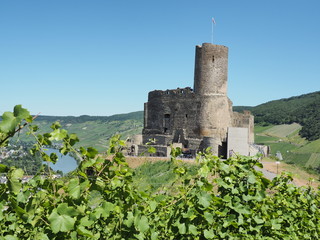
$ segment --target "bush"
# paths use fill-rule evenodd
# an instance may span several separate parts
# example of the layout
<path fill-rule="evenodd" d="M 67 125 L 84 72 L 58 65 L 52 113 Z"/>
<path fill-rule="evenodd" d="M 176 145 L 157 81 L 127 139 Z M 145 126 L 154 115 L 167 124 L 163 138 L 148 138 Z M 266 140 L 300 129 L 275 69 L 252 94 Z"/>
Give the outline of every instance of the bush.
<path fill-rule="evenodd" d="M 199 168 L 196 172 L 190 171 L 176 159 L 180 152 L 174 150 L 171 159 L 175 191 L 165 191 L 153 193 L 137 191 L 133 181 L 133 170 L 129 168 L 121 149 L 124 144 L 118 136 L 113 137 L 108 153 L 112 160 L 105 159 L 93 148 L 74 150 L 73 145 L 78 141 L 77 137 L 60 128 L 58 124 L 52 124 L 52 132 L 36 136 L 34 132 L 36 128 L 30 127 L 30 133 L 37 137 L 37 143 L 32 150 L 33 153 L 39 152 L 45 161 L 56 162 L 55 155 L 47 155 L 41 151 L 43 145 L 51 145 L 54 140 L 62 142 L 61 152 L 65 154 L 71 151 L 76 153 L 81 159 L 79 167 L 69 176 L 57 179 L 43 169 L 28 182 L 22 183 L 21 179 L 24 173 L 21 169 L 0 165 L 0 172 L 6 176 L 7 182 L 0 185 L 0 239 L 227 239 L 304 239 L 319 238 L 320 228 L 320 201 L 319 191 L 314 191 L 311 187 L 299 188 L 291 184 L 292 178 L 290 174 L 284 174 L 270 181 L 253 167 L 263 167 L 255 157 L 236 156 L 223 161 L 208 152 L 198 154 L 197 159 Z M 3 130 L 0 122 L 2 140 L 1 144 L 6 144 L 9 133 Z"/>

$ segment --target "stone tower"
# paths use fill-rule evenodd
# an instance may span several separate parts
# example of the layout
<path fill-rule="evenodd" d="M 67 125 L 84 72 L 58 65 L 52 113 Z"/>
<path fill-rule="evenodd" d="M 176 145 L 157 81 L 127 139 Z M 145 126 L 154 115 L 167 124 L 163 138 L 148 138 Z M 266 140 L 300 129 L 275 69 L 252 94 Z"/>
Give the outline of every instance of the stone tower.
<path fill-rule="evenodd" d="M 228 64 L 228 48 L 224 46 L 219 45 L 215 45 L 208 43 L 203 43 L 202 46 L 196 46 L 195 59 L 194 85 L 194 91 L 196 94 L 209 96 L 216 95 L 221 95 L 226 96 L 227 94 Z"/>
<path fill-rule="evenodd" d="M 189 87 L 163 91 L 157 90 L 149 92 L 148 97 L 148 101 L 144 106 L 144 126 L 142 134 L 142 144 L 137 145 L 139 154 L 146 152 L 146 143 L 150 143 L 150 138 L 157 151 L 156 156 L 168 156 L 171 144 L 179 144 L 183 151 L 191 153 L 194 156 L 196 152 L 211 147 L 212 152 L 219 156 L 227 157 L 231 151 L 239 152 L 237 142 L 229 144 L 230 140 L 237 138 L 240 133 L 245 144 L 240 146 L 241 150 L 245 148 L 244 152 L 248 152 L 249 144 L 253 142 L 253 116 L 249 113 L 233 113 L 232 108 L 232 104 L 227 95 L 228 65 L 228 47 L 208 43 L 204 43 L 200 46 L 196 46 L 195 59 L 194 86 L 193 90 Z M 231 130 L 232 128 L 242 128 L 238 129 Z"/>
<path fill-rule="evenodd" d="M 201 46 L 196 46 L 194 82 L 194 92 L 199 98 L 201 104 L 199 114 L 199 135 L 204 138 L 204 147 L 210 146 L 214 148 L 226 141 L 227 128 L 231 125 L 232 111 L 232 104 L 227 95 L 228 63 L 228 48 L 220 45 L 214 45 L 209 43 L 205 43 Z M 219 152 L 216 148 L 214 152 Z"/>

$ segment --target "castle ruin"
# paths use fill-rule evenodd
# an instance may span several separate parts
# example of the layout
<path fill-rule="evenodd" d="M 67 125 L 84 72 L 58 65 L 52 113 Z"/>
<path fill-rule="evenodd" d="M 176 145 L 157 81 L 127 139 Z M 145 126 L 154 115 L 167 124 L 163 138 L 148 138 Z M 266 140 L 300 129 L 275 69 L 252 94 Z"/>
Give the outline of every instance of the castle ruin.
<path fill-rule="evenodd" d="M 219 156 L 230 157 L 234 151 L 243 155 L 250 155 L 250 146 L 254 141 L 254 117 L 248 112 L 240 113 L 232 111 L 232 103 L 227 94 L 228 66 L 228 48 L 224 46 L 207 43 L 203 43 L 202 46 L 196 46 L 195 57 L 194 84 L 193 89 L 189 87 L 163 91 L 157 90 L 149 92 L 148 97 L 148 102 L 144 104 L 144 126 L 141 138 L 141 144 L 136 146 L 134 150 L 137 155 L 146 152 L 146 145 L 153 138 L 152 144 L 156 149 L 156 156 L 168 156 L 170 153 L 170 145 L 180 146 L 184 151 L 194 156 L 196 152 L 202 151 L 210 146 L 213 153 Z"/>

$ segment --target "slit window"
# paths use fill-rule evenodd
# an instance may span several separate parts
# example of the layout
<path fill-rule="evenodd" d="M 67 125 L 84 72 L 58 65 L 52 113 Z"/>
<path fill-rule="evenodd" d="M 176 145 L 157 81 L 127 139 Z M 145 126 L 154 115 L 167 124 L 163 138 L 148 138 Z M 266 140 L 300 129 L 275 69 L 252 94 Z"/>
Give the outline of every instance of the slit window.
<path fill-rule="evenodd" d="M 170 114 L 165 114 L 164 116 L 163 129 L 164 133 L 168 132 L 168 131 L 170 128 Z"/>

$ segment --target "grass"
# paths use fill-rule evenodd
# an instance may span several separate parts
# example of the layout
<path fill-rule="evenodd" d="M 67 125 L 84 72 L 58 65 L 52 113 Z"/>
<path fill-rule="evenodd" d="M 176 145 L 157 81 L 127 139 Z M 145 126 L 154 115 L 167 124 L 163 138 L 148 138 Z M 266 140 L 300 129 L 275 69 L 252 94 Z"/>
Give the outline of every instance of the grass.
<path fill-rule="evenodd" d="M 275 155 L 279 150 L 282 154 L 283 154 L 287 152 L 289 152 L 293 150 L 297 149 L 297 146 L 294 145 L 290 143 L 286 142 L 272 142 L 274 143 L 270 143 L 266 144 L 269 145 L 271 150 L 271 154 Z"/>
<path fill-rule="evenodd" d="M 264 134 L 274 136 L 281 138 L 284 138 L 295 132 L 299 131 L 301 129 L 301 125 L 296 123 L 292 123 L 294 124 L 286 124 L 274 126 L 270 128 L 265 130 L 264 133 Z"/>
<path fill-rule="evenodd" d="M 170 161 L 159 161 L 155 162 L 147 162 L 135 169 L 134 183 L 135 183 L 140 191 L 149 191 L 147 190 L 153 191 L 157 190 L 161 187 L 166 185 L 172 183 L 174 179 L 173 166 Z"/>
<path fill-rule="evenodd" d="M 255 125 L 254 130 L 255 134 L 263 133 L 267 130 L 273 127 L 273 125 L 262 126 L 260 125 Z"/>
<path fill-rule="evenodd" d="M 297 153 L 320 153 L 320 139 L 310 142 L 296 150 Z"/>
<path fill-rule="evenodd" d="M 299 154 L 291 152 L 290 152 L 283 154 L 283 155 L 285 162 L 292 164 L 295 164 L 302 167 L 306 167 L 306 163 L 307 163 L 311 156 L 311 153 L 307 153 Z"/>
<path fill-rule="evenodd" d="M 307 167 L 316 168 L 320 166 L 320 153 L 312 153 L 309 159 L 306 163 L 305 166 Z"/>
<path fill-rule="evenodd" d="M 271 143 L 279 140 L 279 138 L 277 137 L 262 135 L 255 135 L 255 143 L 259 144 L 264 143 L 262 144 Z"/>
<path fill-rule="evenodd" d="M 136 184 L 138 191 L 150 191 L 152 192 L 159 191 L 166 188 L 170 188 L 176 179 L 174 173 L 174 169 L 177 165 L 172 163 L 170 160 L 148 160 L 148 158 L 140 159 L 141 165 L 135 168 L 135 175 L 133 179 L 134 184 Z M 195 175 L 199 167 L 197 165 L 186 162 L 179 163 L 184 166 L 191 175 Z M 174 187 L 170 190 L 174 191 Z"/>
<path fill-rule="evenodd" d="M 285 125 L 269 126 L 255 126 L 255 133 L 256 143 L 270 146 L 271 151 L 271 155 L 275 156 L 277 152 L 281 152 L 284 160 L 290 167 L 293 163 L 297 167 L 309 171 L 317 172 L 315 168 L 318 168 L 320 165 L 320 139 L 315 141 L 309 142 L 305 139 L 300 137 L 299 132 L 302 127 L 298 124 Z"/>

